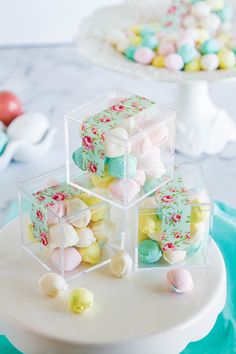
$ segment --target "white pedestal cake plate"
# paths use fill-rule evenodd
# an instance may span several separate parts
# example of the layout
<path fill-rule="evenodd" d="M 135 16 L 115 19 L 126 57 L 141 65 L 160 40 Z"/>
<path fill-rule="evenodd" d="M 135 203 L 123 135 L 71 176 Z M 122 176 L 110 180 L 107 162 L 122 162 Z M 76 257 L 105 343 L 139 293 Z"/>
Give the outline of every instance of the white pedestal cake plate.
<path fill-rule="evenodd" d="M 107 39 L 113 29 L 124 29 L 134 25 L 156 21 L 165 10 L 168 5 L 169 1 L 164 2 L 159 0 L 126 0 L 118 5 L 105 7 L 98 10 L 91 16 L 82 22 L 80 28 L 77 38 L 77 45 L 80 52 L 90 60 L 105 67 L 122 72 L 122 73 L 144 79 L 178 83 L 179 89 L 176 106 L 177 116 L 177 149 L 182 153 L 194 156 L 204 153 L 209 154 L 214 154 L 220 152 L 229 141 L 236 141 L 236 125 L 226 111 L 225 111 L 213 104 L 209 95 L 209 83 L 227 80 L 234 80 L 236 77 L 236 69 L 228 70 L 221 70 L 210 72 L 205 71 L 192 73 L 182 72 L 171 72 L 166 69 L 158 69 L 152 66 L 141 65 L 128 60 L 108 44 Z"/>
<path fill-rule="evenodd" d="M 226 298 L 226 273 L 223 258 L 215 242 L 211 241 L 209 248 L 209 267 L 191 269 L 194 285 L 194 291 L 184 294 L 174 294 L 167 289 L 166 280 L 166 270 L 132 273 L 129 277 L 122 279 L 112 277 L 108 266 L 89 273 L 70 282 L 70 290 L 77 287 L 85 287 L 93 291 L 95 299 L 94 307 L 82 315 L 77 315 L 70 312 L 68 308 L 67 298 L 68 294 L 61 298 L 49 298 L 40 293 L 37 282 L 39 277 L 46 272 L 41 265 L 26 253 L 20 245 L 20 231 L 19 220 L 17 219 L 0 230 L 0 333 L 5 334 L 14 345 L 25 354 L 141 354 L 176 354 L 182 351 L 190 342 L 199 340 L 208 334 L 224 306 Z"/>

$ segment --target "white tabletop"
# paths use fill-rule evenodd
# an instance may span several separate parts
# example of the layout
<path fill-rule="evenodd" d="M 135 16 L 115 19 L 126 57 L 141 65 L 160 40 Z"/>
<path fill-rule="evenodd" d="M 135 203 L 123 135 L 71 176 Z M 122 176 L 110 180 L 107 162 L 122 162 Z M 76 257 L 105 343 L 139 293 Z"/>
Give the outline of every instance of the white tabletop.
<path fill-rule="evenodd" d="M 212 241 L 209 249 L 210 265 L 206 268 L 191 270 L 194 283 L 194 291 L 184 294 L 174 294 L 169 291 L 165 282 L 166 270 L 135 273 L 124 279 L 118 279 L 111 276 L 109 267 L 103 268 L 70 282 L 69 290 L 78 287 L 86 287 L 94 292 L 95 304 L 93 308 L 82 315 L 75 315 L 69 311 L 66 296 L 54 299 L 42 295 L 38 288 L 37 283 L 38 277 L 46 271 L 20 247 L 19 221 L 15 220 L 0 231 L 0 323 L 2 330 L 14 344 L 26 354 L 63 354 L 67 353 L 100 354 L 172 354 L 180 352 L 189 342 L 199 340 L 211 330 L 218 315 L 222 310 L 225 303 L 226 291 L 226 277 L 224 261 L 216 244 Z"/>
<path fill-rule="evenodd" d="M 95 66 L 79 55 L 77 51 L 73 46 L 51 47 L 41 48 L 6 48 L 0 49 L 0 90 L 7 89 L 14 91 L 21 97 L 26 110 L 40 111 L 48 116 L 51 126 L 59 128 L 53 145 L 46 157 L 29 164 L 12 163 L 7 170 L 0 174 L 0 225 L 2 225 L 8 208 L 12 201 L 17 198 L 17 186 L 19 182 L 45 172 L 61 167 L 65 164 L 64 143 L 64 129 L 63 122 L 65 113 L 74 107 L 108 91 L 117 87 L 155 99 L 162 104 L 174 107 L 177 90 L 177 85 L 153 81 L 146 81 L 130 77 Z M 213 198 L 225 201 L 236 207 L 236 186 L 235 182 L 236 174 L 236 144 L 230 144 L 223 152 L 218 155 L 210 157 L 203 156 L 195 159 L 178 154 L 176 158 L 177 162 L 190 161 L 201 161 Z M 231 116 L 236 118 L 235 112 L 236 108 L 235 95 L 236 83 L 228 82 L 211 85 L 210 90 L 213 100 L 220 106 L 228 111 Z"/>

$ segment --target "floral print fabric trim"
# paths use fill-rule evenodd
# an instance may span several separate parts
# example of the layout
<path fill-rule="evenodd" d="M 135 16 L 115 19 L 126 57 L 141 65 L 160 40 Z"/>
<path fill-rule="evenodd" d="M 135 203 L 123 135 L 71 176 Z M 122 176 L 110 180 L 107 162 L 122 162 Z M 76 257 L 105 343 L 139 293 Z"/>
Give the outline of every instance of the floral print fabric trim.
<path fill-rule="evenodd" d="M 190 225 L 191 207 L 188 193 L 184 185 L 181 177 L 175 177 L 172 181 L 168 182 L 162 189 L 157 192 L 158 198 L 160 200 L 162 213 L 161 215 L 162 223 L 162 234 L 160 243 L 161 245 L 162 251 L 173 250 L 188 250 L 190 243 Z"/>
<path fill-rule="evenodd" d="M 61 183 L 63 184 L 56 185 L 35 193 L 33 195 L 31 214 L 31 219 L 34 237 L 39 241 L 45 246 L 49 245 L 48 244 L 48 226 L 47 219 L 48 209 L 53 206 L 60 202 L 72 197 L 72 196 L 79 195 L 80 191 L 66 183 Z"/>
<path fill-rule="evenodd" d="M 103 111 L 92 116 L 82 123 L 82 169 L 103 177 L 104 176 L 105 160 L 104 145 L 106 132 L 119 125 L 124 126 L 124 120 L 129 118 L 152 106 L 155 103 L 140 96 L 135 95 L 122 100 Z"/>

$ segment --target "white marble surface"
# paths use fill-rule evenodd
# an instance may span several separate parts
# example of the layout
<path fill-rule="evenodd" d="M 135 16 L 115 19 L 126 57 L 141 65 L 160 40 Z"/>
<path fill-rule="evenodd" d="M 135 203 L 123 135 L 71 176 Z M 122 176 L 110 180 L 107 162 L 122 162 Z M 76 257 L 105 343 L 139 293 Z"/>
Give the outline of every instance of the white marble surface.
<path fill-rule="evenodd" d="M 54 144 L 47 156 L 30 164 L 12 163 L 0 176 L 0 225 L 3 224 L 8 207 L 17 197 L 17 190 L 19 182 L 45 172 L 55 169 L 64 165 L 65 158 L 64 149 L 64 135 L 63 126 L 64 114 L 70 109 L 116 87 L 135 92 L 156 100 L 161 103 L 174 107 L 177 90 L 177 85 L 158 82 L 146 81 L 129 77 L 95 66 L 79 55 L 74 46 L 64 46 L 60 47 L 0 49 L 0 90 L 7 89 L 14 91 L 21 97 L 26 110 L 40 111 L 48 116 L 52 126 L 56 126 L 58 130 Z M 180 154 L 176 155 L 177 162 L 184 161 L 201 161 L 211 193 L 214 199 L 225 201 L 236 207 L 236 144 L 230 144 L 218 155 L 209 157 L 205 156 L 195 159 Z M 226 109 L 236 119 L 236 102 L 235 97 L 236 83 L 229 82 L 211 85 L 211 92 L 213 100 Z"/>

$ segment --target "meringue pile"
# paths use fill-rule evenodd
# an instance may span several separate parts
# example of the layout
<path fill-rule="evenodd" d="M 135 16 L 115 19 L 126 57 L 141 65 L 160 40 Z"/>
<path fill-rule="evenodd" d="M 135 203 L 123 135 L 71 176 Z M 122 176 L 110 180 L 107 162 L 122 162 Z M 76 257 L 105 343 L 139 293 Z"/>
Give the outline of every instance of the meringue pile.
<path fill-rule="evenodd" d="M 83 193 L 75 197 L 61 201 L 54 205 L 48 208 L 48 214 L 47 218 L 48 228 L 48 235 L 47 254 L 51 263 L 56 271 L 60 271 L 62 273 L 71 271 L 77 267 L 82 263 L 84 263 L 90 266 L 97 264 L 101 261 L 101 256 L 102 248 L 107 245 L 109 237 L 115 230 L 115 225 L 111 220 L 109 214 L 109 205 L 96 198 Z M 35 241 L 32 229 L 32 224 L 29 224 L 28 233 L 30 239 Z M 61 252 L 63 252 L 64 259 L 63 266 L 61 259 Z M 67 221 L 63 221 L 65 217 Z M 62 246 L 63 251 L 60 250 Z"/>
<path fill-rule="evenodd" d="M 236 33 L 233 33 L 231 20 L 232 22 L 233 12 L 232 7 L 223 0 L 186 0 L 182 1 L 174 0 L 159 23 L 153 23 L 133 26 L 130 28 L 122 30 L 116 29 L 108 35 L 108 42 L 113 46 L 128 59 L 144 65 L 151 65 L 158 68 L 166 68 L 173 71 L 178 71 L 183 70 L 187 72 L 194 72 L 202 70 L 208 71 L 212 71 L 220 69 L 224 70 L 235 68 L 236 60 Z"/>

